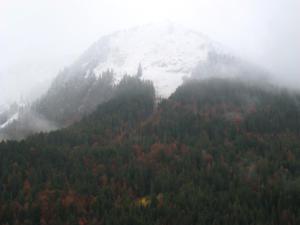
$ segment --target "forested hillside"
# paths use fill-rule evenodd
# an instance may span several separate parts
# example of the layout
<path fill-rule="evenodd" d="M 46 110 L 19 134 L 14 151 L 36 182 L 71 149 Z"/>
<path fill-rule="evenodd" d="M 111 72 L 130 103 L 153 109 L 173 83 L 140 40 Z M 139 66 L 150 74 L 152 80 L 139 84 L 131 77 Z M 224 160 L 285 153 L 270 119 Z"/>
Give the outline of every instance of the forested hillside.
<path fill-rule="evenodd" d="M 268 85 L 261 85 L 234 80 L 212 79 L 200 81 L 188 81 L 177 89 L 170 98 L 157 102 L 155 98 L 155 91 L 151 82 L 125 76 L 116 88 L 115 94 L 109 101 L 100 105 L 94 113 L 83 118 L 80 122 L 59 131 L 34 135 L 21 142 L 9 141 L 0 143 L 0 224 L 76 224 L 83 225 L 110 224 L 189 225 L 193 224 L 206 225 L 254 225 L 293 225 L 300 224 L 300 95 Z"/>

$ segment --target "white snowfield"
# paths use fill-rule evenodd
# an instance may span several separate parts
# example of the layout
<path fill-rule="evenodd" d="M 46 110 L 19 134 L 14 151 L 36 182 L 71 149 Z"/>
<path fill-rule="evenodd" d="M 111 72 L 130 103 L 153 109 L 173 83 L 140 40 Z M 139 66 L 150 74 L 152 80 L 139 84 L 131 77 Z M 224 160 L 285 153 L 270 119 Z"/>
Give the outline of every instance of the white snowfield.
<path fill-rule="evenodd" d="M 13 114 L 6 122 L 0 125 L 0 129 L 2 129 L 6 127 L 13 122 L 17 120 L 18 120 L 19 116 L 19 115 L 18 111 L 17 113 Z"/>
<path fill-rule="evenodd" d="M 4 122 L 0 123 L 0 130 L 5 128 L 9 125 L 15 121 L 19 120 L 26 106 L 26 105 L 24 102 L 20 100 L 20 101 L 14 103 L 17 108 L 17 109 L 10 110 L 12 105 L 1 105 L 0 108 L 0 115 L 2 114 L 6 114 L 7 120 Z"/>
<path fill-rule="evenodd" d="M 142 26 L 127 30 L 117 32 L 111 35 L 105 37 L 106 41 L 104 42 L 100 39 L 86 54 L 90 56 L 82 60 L 82 66 L 86 71 L 85 78 L 92 72 L 98 76 L 109 69 L 113 69 L 116 75 L 116 80 L 119 81 L 125 74 L 132 75 L 136 74 L 140 63 L 143 70 L 143 74 L 142 78 L 152 80 L 159 96 L 168 97 L 181 84 L 184 77 L 189 76 L 198 63 L 202 61 L 207 61 L 208 53 L 219 51 L 219 47 L 205 36 L 199 33 L 195 32 L 173 23 L 163 23 L 161 24 L 153 24 Z M 97 61 L 95 66 L 92 69 L 87 66 L 91 60 Z M 106 44 L 105 49 L 102 45 Z"/>

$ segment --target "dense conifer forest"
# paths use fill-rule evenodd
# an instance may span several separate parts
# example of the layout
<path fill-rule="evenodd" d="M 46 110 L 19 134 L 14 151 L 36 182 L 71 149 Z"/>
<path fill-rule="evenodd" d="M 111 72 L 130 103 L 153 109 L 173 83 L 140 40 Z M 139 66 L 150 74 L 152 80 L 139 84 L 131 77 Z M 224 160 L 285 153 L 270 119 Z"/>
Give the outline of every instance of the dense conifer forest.
<path fill-rule="evenodd" d="M 8 141 L 0 143 L 0 224 L 83 225 L 121 225 L 194 225 L 293 225 L 300 224 L 300 95 L 292 92 L 271 86 L 234 80 L 212 79 L 200 81 L 186 81 L 170 98 L 157 101 L 152 83 L 139 78 L 125 76 L 115 89 L 112 98 L 99 106 L 96 111 L 71 126 L 55 132 L 36 134 L 22 141 Z"/>

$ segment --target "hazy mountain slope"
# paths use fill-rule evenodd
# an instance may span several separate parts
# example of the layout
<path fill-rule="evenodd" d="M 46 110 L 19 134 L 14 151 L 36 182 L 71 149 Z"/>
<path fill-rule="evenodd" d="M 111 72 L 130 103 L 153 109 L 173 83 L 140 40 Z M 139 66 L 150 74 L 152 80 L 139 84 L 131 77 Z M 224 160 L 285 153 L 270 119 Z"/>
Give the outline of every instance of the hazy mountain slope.
<path fill-rule="evenodd" d="M 228 54 L 217 53 L 212 51 L 208 53 L 206 61 L 199 61 L 196 66 L 193 70 L 191 74 L 191 78 L 196 79 L 202 79 L 214 77 L 223 78 L 230 78 L 234 77 L 240 79 L 253 82 L 267 82 L 270 78 L 270 74 L 265 70 L 258 66 L 252 64 L 246 61 Z"/>
<path fill-rule="evenodd" d="M 65 80 L 64 74 L 58 76 L 53 83 L 47 94 L 42 97 L 34 106 L 39 113 L 45 115 L 49 119 L 56 122 L 62 126 L 67 125 L 79 120 L 82 116 L 90 113 L 95 110 L 98 105 L 106 101 L 112 97 L 114 84 L 113 81 L 114 78 L 111 72 L 107 71 L 106 73 L 103 73 L 101 77 L 96 78 L 94 75 L 83 79 L 79 76 L 74 75 L 74 76 L 66 81 Z"/>
<path fill-rule="evenodd" d="M 190 77 L 196 78 L 219 77 L 243 77 L 249 79 L 252 77 L 258 78 L 262 78 L 263 72 L 259 69 L 238 59 L 226 51 L 219 45 L 204 35 L 190 30 L 177 24 L 169 23 L 163 23 L 161 24 L 151 24 L 117 32 L 103 37 L 89 48 L 77 61 L 60 73 L 53 83 L 48 93 L 40 101 L 38 108 L 42 114 L 52 114 L 49 118 L 62 122 L 69 118 L 80 118 L 82 115 L 82 110 L 86 108 L 85 113 L 89 113 L 93 111 L 97 105 L 109 98 L 111 91 L 107 90 L 115 83 L 118 83 L 125 74 L 133 75 L 137 74 L 138 66 L 141 65 L 142 71 L 142 78 L 153 81 L 156 91 L 157 96 L 168 97 L 182 83 L 183 79 Z M 104 73 L 114 73 L 114 80 L 108 80 L 100 79 Z M 93 106 L 83 103 L 85 102 L 94 102 Z M 90 89 L 98 90 L 98 94 Z M 101 83 L 100 87 L 97 83 Z M 92 101 L 89 99 L 96 99 Z"/>
<path fill-rule="evenodd" d="M 103 37 L 89 48 L 78 60 L 60 72 L 51 85 L 49 89 L 40 99 L 33 103 L 30 109 L 33 115 L 39 115 L 39 118 L 44 118 L 47 123 L 54 124 L 58 127 L 64 127 L 71 124 L 94 111 L 98 105 L 110 99 L 113 95 L 114 85 L 118 83 L 125 74 L 136 75 L 139 65 L 141 66 L 141 78 L 153 81 L 158 97 L 168 97 L 181 84 L 183 80 L 191 77 L 199 79 L 210 77 L 239 77 L 245 79 L 263 79 L 265 74 L 262 70 L 235 57 L 218 44 L 202 34 L 190 30 L 177 24 L 168 23 L 151 24 L 117 32 Z M 25 137 L 22 133 L 26 127 L 14 130 L 20 134 L 14 136 Z M 6 126 L 0 129 L 0 133 L 8 133 Z M 19 116 L 15 124 L 22 123 L 22 116 Z M 41 131 L 29 129 L 26 134 Z M 8 125 L 5 120 L 2 124 Z M 15 115 L 11 114 L 8 119 Z"/>

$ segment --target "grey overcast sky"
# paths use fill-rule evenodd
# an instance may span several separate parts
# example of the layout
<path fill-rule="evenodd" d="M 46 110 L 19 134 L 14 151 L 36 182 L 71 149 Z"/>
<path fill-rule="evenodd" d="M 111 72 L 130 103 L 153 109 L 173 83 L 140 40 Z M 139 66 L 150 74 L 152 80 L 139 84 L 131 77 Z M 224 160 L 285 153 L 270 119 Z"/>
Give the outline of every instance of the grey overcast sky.
<path fill-rule="evenodd" d="M 21 94 L 28 93 L 33 87 L 40 86 L 44 81 L 54 77 L 59 69 L 68 64 L 90 45 L 103 35 L 113 31 L 147 23 L 168 20 L 176 22 L 206 34 L 215 40 L 230 48 L 236 53 L 268 69 L 283 81 L 300 87 L 300 0 L 0 0 L 0 103 L 17 99 Z"/>

